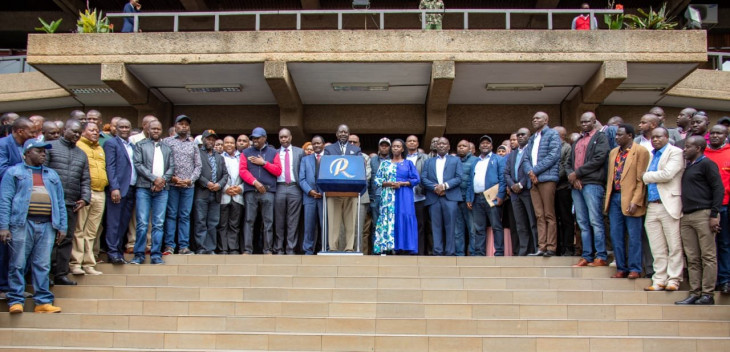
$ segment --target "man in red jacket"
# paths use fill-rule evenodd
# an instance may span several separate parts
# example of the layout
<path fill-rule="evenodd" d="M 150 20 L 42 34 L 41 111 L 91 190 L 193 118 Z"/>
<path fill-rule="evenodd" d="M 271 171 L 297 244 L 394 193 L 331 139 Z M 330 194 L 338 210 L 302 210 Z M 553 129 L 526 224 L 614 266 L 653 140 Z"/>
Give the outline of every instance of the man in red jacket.
<path fill-rule="evenodd" d="M 721 292 L 726 294 L 730 293 L 730 222 L 728 216 L 728 203 L 730 203 L 730 195 L 727 190 L 730 190 L 730 144 L 727 143 L 728 131 L 727 127 L 721 124 L 717 124 L 710 129 L 710 143 L 705 151 L 705 156 L 717 164 L 725 191 L 720 214 L 720 232 L 716 235 L 717 261 L 718 266 L 717 289 Z"/>

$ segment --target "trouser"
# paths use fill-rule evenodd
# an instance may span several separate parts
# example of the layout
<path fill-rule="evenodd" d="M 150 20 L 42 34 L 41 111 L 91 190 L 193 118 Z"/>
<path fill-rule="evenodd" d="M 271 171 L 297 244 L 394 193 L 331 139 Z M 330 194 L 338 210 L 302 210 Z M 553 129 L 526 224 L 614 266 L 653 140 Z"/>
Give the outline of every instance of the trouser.
<path fill-rule="evenodd" d="M 171 186 L 168 191 L 168 199 L 166 213 L 164 243 L 164 247 L 176 248 L 175 241 L 175 236 L 177 232 L 177 242 L 180 248 L 189 248 L 190 222 L 190 217 L 193 203 L 194 193 L 194 188 L 187 188 Z"/>
<path fill-rule="evenodd" d="M 679 232 L 680 230 L 680 220 L 670 216 L 662 203 L 649 203 L 646 216 L 645 225 L 649 243 L 654 260 L 653 265 L 654 273 L 652 280 L 654 285 L 667 285 L 672 283 L 678 285 L 682 280 L 683 258 L 682 244 Z"/>
<path fill-rule="evenodd" d="M 26 266 L 30 264 L 34 291 L 33 298 L 36 305 L 52 303 L 55 295 L 49 291 L 49 278 L 51 253 L 56 233 L 52 226 L 51 222 L 44 222 L 26 221 L 25 226 L 9 226 L 12 238 L 9 244 L 10 264 L 8 273 L 10 288 L 7 294 L 8 306 L 15 304 L 23 304 L 25 300 L 24 293 L 26 284 L 25 280 Z"/>
<path fill-rule="evenodd" d="M 273 248 L 273 223 L 275 195 L 271 192 L 267 192 L 263 194 L 255 191 L 244 192 L 245 206 L 245 217 L 243 253 L 249 254 L 253 253 L 253 248 L 254 226 L 259 208 L 261 208 L 262 219 L 264 228 L 262 233 L 263 239 L 263 254 L 272 254 Z"/>
<path fill-rule="evenodd" d="M 136 222 L 137 228 L 135 229 L 138 233 L 134 249 L 134 255 L 144 257 L 147 244 L 145 233 L 148 233 L 149 223 L 152 227 L 151 234 L 151 243 L 150 254 L 151 258 L 160 258 L 162 254 L 162 244 L 164 235 L 163 226 L 168 197 L 168 190 L 162 190 L 158 192 L 152 192 L 151 189 L 143 188 L 136 189 Z"/>
<path fill-rule="evenodd" d="M 338 251 L 342 250 L 349 251 L 354 251 L 356 216 L 356 207 L 357 199 L 353 197 L 327 197 L 328 221 L 327 225 L 328 231 L 328 240 L 331 251 Z M 337 243 L 339 230 L 343 223 L 344 225 L 345 242 L 344 247 Z"/>
<path fill-rule="evenodd" d="M 728 206 L 724 205 L 721 209 L 720 214 L 720 231 L 716 236 L 716 244 L 718 268 L 718 272 L 717 283 L 721 285 L 723 284 L 730 283 L 730 221 L 728 217 Z"/>
<path fill-rule="evenodd" d="M 431 249 L 433 245 L 432 241 L 432 237 L 430 234 L 430 224 L 426 225 L 427 216 L 427 212 L 424 205 L 425 201 L 416 201 L 414 205 L 417 222 L 418 230 L 418 244 L 419 242 L 418 251 L 418 255 L 425 255 L 430 254 L 427 249 Z"/>
<path fill-rule="evenodd" d="M 575 220 L 572 212 L 573 204 L 571 187 L 556 190 L 555 202 L 556 218 L 558 225 L 558 253 L 562 255 L 566 253 L 571 254 L 575 253 Z"/>
<path fill-rule="evenodd" d="M 624 215 L 621 208 L 621 191 L 613 191 L 611 197 L 609 204 L 608 214 L 610 225 L 610 236 L 612 239 L 617 270 L 624 272 L 634 272 L 638 273 L 642 271 L 642 218 Z M 628 241 L 625 240 L 625 233 L 628 232 Z"/>
<path fill-rule="evenodd" d="M 584 184 L 582 190 L 572 189 L 572 196 L 576 214 L 576 220 L 581 231 L 582 243 L 582 258 L 591 263 L 594 259 L 593 254 L 593 249 L 595 246 L 595 259 L 607 260 L 607 256 L 605 236 L 605 230 L 602 210 L 604 205 L 605 190 L 604 186 L 595 184 Z"/>
<path fill-rule="evenodd" d="M 195 240 L 199 250 L 210 252 L 214 251 L 217 246 L 217 228 L 220 217 L 220 203 L 216 200 L 216 196 L 214 192 L 208 192 L 208 196 L 199 196 L 194 199 L 195 219 L 194 228 L 195 226 Z"/>
<path fill-rule="evenodd" d="M 557 226 L 554 205 L 554 200 L 556 188 L 556 182 L 541 182 L 532 186 L 530 192 L 535 213 L 538 238 L 538 249 L 542 251 L 555 251 L 557 244 Z"/>
<path fill-rule="evenodd" d="M 107 214 L 106 239 L 108 247 L 108 255 L 110 259 L 121 258 L 123 254 L 124 239 L 126 235 L 134 206 L 135 194 L 135 187 L 130 186 L 127 194 L 120 199 L 119 203 L 115 203 L 111 201 L 111 197 L 107 194 Z"/>
<path fill-rule="evenodd" d="M 519 243 L 519 251 L 517 255 L 524 256 L 530 253 L 534 253 L 537 249 L 537 232 L 535 215 L 533 209 L 533 205 L 530 192 L 524 190 L 518 194 L 512 193 L 511 198 L 512 207 L 516 223 L 516 228 L 519 240 L 518 242 L 513 242 L 513 247 L 516 247 L 516 244 Z"/>
<path fill-rule="evenodd" d="M 371 248 L 370 243 L 370 227 L 372 223 L 369 223 L 369 203 L 362 203 L 359 208 L 359 223 L 358 225 L 360 230 L 361 236 L 360 251 L 365 255 L 371 254 L 370 253 Z"/>
<path fill-rule="evenodd" d="M 298 225 L 302 207 L 302 191 L 296 183 L 291 183 L 288 185 L 285 183 L 278 183 L 275 195 L 275 231 L 274 252 L 281 254 L 295 254 L 295 250 L 298 242 L 299 232 Z"/>
<path fill-rule="evenodd" d="M 317 242 L 318 234 L 319 234 L 318 229 L 321 229 L 323 213 L 323 203 L 321 198 L 304 204 L 304 238 L 302 246 L 302 250 L 308 255 L 314 254 L 316 251 L 315 247 Z"/>
<path fill-rule="evenodd" d="M 710 209 L 704 209 L 695 211 L 691 213 L 683 215 L 680 221 L 680 231 L 684 252 L 686 256 L 689 278 L 690 294 L 695 295 L 705 294 L 706 295 L 713 295 L 717 277 L 717 267 L 715 241 L 715 235 L 711 230 L 709 225 L 710 213 Z"/>
<path fill-rule="evenodd" d="M 458 202 L 458 210 L 455 222 L 455 232 L 454 236 L 455 246 L 455 256 L 464 256 L 467 249 L 466 247 L 470 244 L 470 240 L 473 236 L 474 232 L 474 225 L 472 211 L 468 209 L 465 201 L 461 202 Z M 478 195 L 483 197 L 484 197 L 480 194 Z"/>
<path fill-rule="evenodd" d="M 380 192 L 377 192 L 378 194 L 377 196 L 373 196 L 373 193 L 377 193 L 375 192 L 371 192 L 370 197 L 369 209 L 370 209 L 371 218 L 370 239 L 375 240 L 375 234 L 377 226 L 377 222 L 380 214 L 379 210 L 380 200 Z"/>
<path fill-rule="evenodd" d="M 67 219 L 67 229 L 66 236 L 56 245 L 54 241 L 54 248 L 51 255 L 52 261 L 52 271 L 54 278 L 57 278 L 67 276 L 69 272 L 69 266 L 72 249 L 72 244 L 74 240 L 74 233 L 77 221 L 77 213 L 73 211 L 74 205 L 66 205 Z"/>
<path fill-rule="evenodd" d="M 240 251 L 239 237 L 240 225 L 240 219 L 242 214 L 243 206 L 232 200 L 227 204 L 222 204 L 219 226 L 219 233 L 218 250 L 227 252 L 236 251 Z"/>
<path fill-rule="evenodd" d="M 513 209 L 512 210 L 511 196 L 505 199 L 502 206 L 502 219 L 503 228 L 507 228 L 510 229 L 510 234 L 512 246 L 512 255 L 517 257 L 519 250 L 519 239 L 516 222 Z"/>
<path fill-rule="evenodd" d="M 469 242 L 469 250 L 471 255 L 476 256 L 486 256 L 486 233 L 488 225 L 492 227 L 493 239 L 495 251 L 494 256 L 504 256 L 504 233 L 501 218 L 501 206 L 495 205 L 491 207 L 487 204 L 485 197 L 481 193 L 477 193 L 472 208 L 474 223 L 474 230 Z"/>
<path fill-rule="evenodd" d="M 454 238 L 455 230 L 455 222 L 451 220 L 457 216 L 458 209 L 458 205 L 456 201 L 451 201 L 441 195 L 436 202 L 430 205 L 429 210 L 431 219 L 433 238 L 433 254 L 437 256 L 451 256 L 455 255 L 455 242 Z"/>
<path fill-rule="evenodd" d="M 79 210 L 75 232 L 75 237 L 72 246 L 72 254 L 70 266 L 75 267 L 94 267 L 96 263 L 93 250 L 94 248 L 97 234 L 102 218 L 104 211 L 106 196 L 104 191 L 92 191 L 90 204 L 84 207 Z"/>

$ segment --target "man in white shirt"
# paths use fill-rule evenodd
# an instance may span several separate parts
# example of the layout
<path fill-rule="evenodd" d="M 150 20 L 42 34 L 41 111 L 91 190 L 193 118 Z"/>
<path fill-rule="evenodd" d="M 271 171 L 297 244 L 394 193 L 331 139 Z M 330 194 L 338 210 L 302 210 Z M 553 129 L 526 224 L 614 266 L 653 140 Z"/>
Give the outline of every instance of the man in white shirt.
<path fill-rule="evenodd" d="M 292 139 L 291 133 L 288 129 L 284 128 L 279 131 L 279 139 L 281 146 L 277 151 L 282 167 L 282 173 L 277 179 L 277 189 L 274 206 L 275 212 L 275 229 L 274 252 L 280 254 L 295 254 L 295 249 L 297 245 L 299 237 L 298 225 L 302 207 L 302 193 L 297 183 L 299 172 L 299 167 L 304 153 L 302 149 L 291 145 Z M 283 243 L 286 237 L 286 245 Z"/>

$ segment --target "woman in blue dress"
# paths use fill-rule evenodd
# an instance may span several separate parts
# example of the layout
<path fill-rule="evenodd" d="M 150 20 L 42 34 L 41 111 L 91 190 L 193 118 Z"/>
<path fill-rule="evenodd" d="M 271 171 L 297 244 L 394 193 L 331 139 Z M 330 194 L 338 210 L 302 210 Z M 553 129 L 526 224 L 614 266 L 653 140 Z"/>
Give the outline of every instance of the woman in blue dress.
<path fill-rule="evenodd" d="M 414 254 L 418 253 L 418 231 L 415 213 L 413 189 L 420 181 L 419 175 L 413 163 L 404 158 L 405 144 L 401 139 L 395 139 L 391 145 L 393 157 L 391 160 L 386 160 L 381 163 L 376 175 L 375 181 L 377 185 L 382 187 L 381 195 L 380 212 L 377 223 L 373 250 L 375 254 L 397 253 Z"/>

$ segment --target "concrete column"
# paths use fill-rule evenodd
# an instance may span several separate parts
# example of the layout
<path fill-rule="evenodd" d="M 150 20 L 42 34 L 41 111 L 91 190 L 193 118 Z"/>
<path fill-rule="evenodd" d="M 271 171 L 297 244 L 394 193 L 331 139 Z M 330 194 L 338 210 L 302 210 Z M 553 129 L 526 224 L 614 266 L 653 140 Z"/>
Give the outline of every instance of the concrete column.
<path fill-rule="evenodd" d="M 129 103 L 133 107 L 137 110 L 138 114 L 136 121 L 136 126 L 141 126 L 141 119 L 146 115 L 151 114 L 157 116 L 163 124 L 163 126 L 171 126 L 171 107 L 169 103 L 165 103 L 161 101 L 153 94 L 149 90 L 146 85 L 129 72 L 124 63 L 108 63 L 106 64 L 101 64 L 101 80 Z"/>
<path fill-rule="evenodd" d="M 278 103 L 280 111 L 280 128 L 287 128 L 291 131 L 294 144 L 305 141 L 305 135 L 303 125 L 303 106 L 295 84 L 288 70 L 287 61 L 266 61 L 264 64 L 264 75 L 270 88 Z"/>
<path fill-rule="evenodd" d="M 434 137 L 443 136 L 446 130 L 447 118 L 447 111 L 448 103 L 455 75 L 455 61 L 433 61 L 431 78 L 426 105 L 426 131 L 423 140 L 428 142 Z"/>
<path fill-rule="evenodd" d="M 627 78 L 628 70 L 626 61 L 604 61 L 601 66 L 587 82 L 581 87 L 579 92 L 571 99 L 561 103 L 561 111 L 567 128 L 571 129 L 579 125 L 580 115 L 587 111 L 593 111 Z"/>

